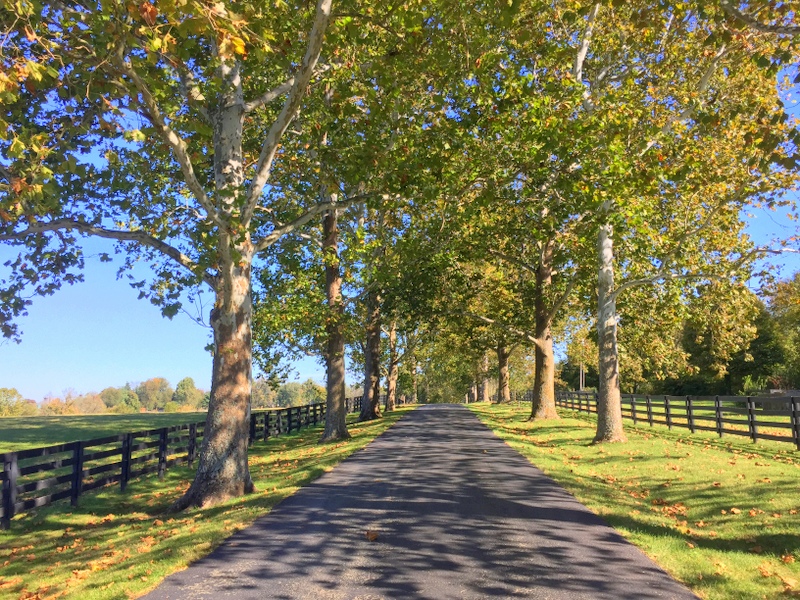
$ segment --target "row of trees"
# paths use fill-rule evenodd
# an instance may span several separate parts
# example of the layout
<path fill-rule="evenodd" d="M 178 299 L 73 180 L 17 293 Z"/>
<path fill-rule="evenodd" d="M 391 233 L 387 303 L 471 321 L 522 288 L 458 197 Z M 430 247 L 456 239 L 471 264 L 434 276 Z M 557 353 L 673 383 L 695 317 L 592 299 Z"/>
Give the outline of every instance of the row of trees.
<path fill-rule="evenodd" d="M 364 369 L 364 419 L 379 417 L 378 384 L 385 374 L 390 404 L 399 384 L 412 392 L 469 370 L 485 396 L 489 354 L 497 357 L 498 394 L 508 397 L 508 359 L 514 346 L 533 349 L 534 417 L 554 417 L 553 328 L 594 318 L 598 332 L 600 412 L 597 440 L 621 440 L 618 320 L 675 321 L 698 309 L 710 324 L 720 319 L 698 297 L 728 298 L 735 307 L 756 259 L 773 249 L 756 248 L 744 233 L 741 210 L 754 204 L 777 206 L 795 183 L 797 131 L 782 104 L 797 62 L 795 12 L 763 1 L 713 4 L 690 0 L 468 2 L 444 0 L 385 5 L 348 0 L 262 5 L 244 2 L 232 9 L 202 0 L 154 5 L 111 0 L 100 7 L 67 1 L 55 6 L 25 3 L 0 7 L 4 38 L 1 75 L 0 239 L 19 250 L 0 286 L 0 326 L 6 336 L 19 335 L 14 319 L 28 310 L 31 295 L 45 295 L 82 277 L 81 237 L 92 235 L 116 241 L 123 272 L 141 260 L 152 264 L 153 279 L 130 283 L 169 317 L 200 287 L 213 291 L 214 363 L 205 437 L 194 482 L 176 508 L 209 504 L 253 490 L 246 459 L 253 355 L 269 377 L 291 351 L 319 354 L 327 368 L 325 441 L 345 437 L 345 351 Z"/>
<path fill-rule="evenodd" d="M 26 400 L 15 388 L 0 388 L 0 417 L 54 416 L 84 414 L 125 414 L 143 412 L 188 412 L 208 409 L 210 394 L 196 387 L 193 378 L 187 377 L 178 382 L 174 390 L 165 378 L 153 378 L 136 385 L 127 384 L 121 387 L 108 387 L 100 392 L 78 395 L 70 391 L 65 392 L 63 397 L 46 397 L 40 405 L 32 400 Z M 290 382 L 278 386 L 264 379 L 256 379 L 253 386 L 252 408 L 271 408 L 295 406 L 321 402 L 325 399 L 324 388 L 310 379 L 302 383 Z"/>
<path fill-rule="evenodd" d="M 724 306 L 721 298 L 703 297 L 702 301 L 711 303 L 710 309 L 725 317 L 710 323 L 698 318 L 704 311 L 692 311 L 687 320 L 678 322 L 668 329 L 657 330 L 647 323 L 638 323 L 629 335 L 627 326 L 621 333 L 620 344 L 624 359 L 621 363 L 624 391 L 633 393 L 719 395 L 768 393 L 772 390 L 800 390 L 800 362 L 798 358 L 798 335 L 800 324 L 796 307 L 800 304 L 800 273 L 786 280 L 773 282 L 761 290 L 759 297 L 754 293 L 745 295 L 736 306 Z M 597 387 L 597 373 L 590 356 L 596 352 L 596 345 L 585 329 L 575 333 L 567 350 L 567 360 L 560 373 L 565 383 L 575 389 L 579 386 L 580 364 L 584 365 L 586 387 Z M 672 342 L 662 344 L 659 356 L 652 356 L 653 347 L 640 341 L 653 335 Z M 669 366 L 659 371 L 652 368 L 658 363 Z"/>

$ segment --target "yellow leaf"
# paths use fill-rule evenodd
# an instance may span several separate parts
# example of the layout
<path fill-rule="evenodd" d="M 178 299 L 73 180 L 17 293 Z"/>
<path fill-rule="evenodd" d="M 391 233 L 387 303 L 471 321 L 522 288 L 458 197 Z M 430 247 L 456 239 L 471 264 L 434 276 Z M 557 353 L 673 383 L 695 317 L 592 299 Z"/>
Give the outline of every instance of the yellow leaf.
<path fill-rule="evenodd" d="M 245 41 L 240 37 L 232 37 L 230 40 L 231 46 L 232 44 L 233 49 L 236 54 L 244 55 L 246 52 Z"/>

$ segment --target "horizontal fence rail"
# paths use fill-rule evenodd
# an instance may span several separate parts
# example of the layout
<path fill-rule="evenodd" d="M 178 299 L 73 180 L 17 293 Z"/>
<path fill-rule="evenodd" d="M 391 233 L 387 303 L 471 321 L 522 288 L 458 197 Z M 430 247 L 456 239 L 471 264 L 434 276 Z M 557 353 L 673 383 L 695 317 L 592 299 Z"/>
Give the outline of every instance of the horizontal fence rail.
<path fill-rule="evenodd" d="M 139 432 L 118 434 L 91 440 L 84 440 L 2 454 L 3 467 L 0 476 L 2 487 L 2 501 L 0 505 L 0 528 L 7 529 L 13 517 L 67 498 L 75 507 L 81 494 L 107 485 L 118 484 L 123 492 L 131 478 L 156 473 L 162 478 L 167 468 L 183 464 L 192 465 L 196 458 L 204 435 L 205 424 L 204 420 L 195 422 Z M 249 443 L 289 433 L 325 422 L 325 403 L 277 409 L 255 410 L 250 414 Z M 362 397 L 346 398 L 347 413 L 361 411 Z M 385 397 L 381 395 L 381 401 L 385 404 Z"/>
<path fill-rule="evenodd" d="M 748 437 L 753 441 L 766 440 L 793 443 L 800 451 L 800 397 L 780 396 L 679 396 L 622 394 L 621 404 L 623 418 L 630 420 L 635 424 L 664 425 L 671 429 L 676 427 L 688 429 L 692 434 L 700 431 L 715 432 L 718 436 L 729 435 Z M 587 413 L 597 413 L 597 392 L 556 392 L 556 403 L 559 407 Z M 532 392 L 525 392 L 523 400 L 532 400 Z"/>

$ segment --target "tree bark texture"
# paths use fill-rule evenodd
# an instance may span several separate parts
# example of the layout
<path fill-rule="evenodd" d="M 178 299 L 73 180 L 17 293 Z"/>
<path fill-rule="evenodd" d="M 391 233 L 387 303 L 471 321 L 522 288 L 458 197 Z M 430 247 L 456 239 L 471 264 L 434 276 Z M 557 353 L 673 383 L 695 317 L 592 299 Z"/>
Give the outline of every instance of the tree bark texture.
<path fill-rule="evenodd" d="M 346 423 L 345 353 L 344 338 L 342 329 L 344 312 L 341 295 L 342 281 L 338 248 L 339 234 L 337 212 L 333 210 L 325 214 L 323 221 L 323 254 L 325 259 L 326 291 L 328 310 L 328 318 L 326 324 L 327 339 L 325 356 L 326 366 L 326 411 L 325 426 L 321 441 L 325 442 L 350 438 Z"/>
<path fill-rule="evenodd" d="M 210 320 L 214 336 L 214 351 L 210 401 L 195 479 L 187 492 L 174 504 L 173 509 L 211 505 L 255 490 L 248 468 L 249 425 L 252 382 L 252 319 L 251 268 L 254 252 L 249 232 L 240 237 L 227 228 L 219 230 L 218 275 L 215 292 L 215 304 Z M 244 163 L 242 159 L 243 95 L 238 61 L 222 60 L 219 69 L 224 86 L 213 121 L 215 186 L 219 199 L 220 213 L 227 222 L 232 207 L 241 196 L 244 179 Z"/>
<path fill-rule="evenodd" d="M 362 409 L 358 421 L 366 421 L 381 417 L 380 402 L 380 345 L 381 325 L 380 300 L 377 291 L 370 291 L 367 295 L 367 319 L 365 353 L 365 366 L 364 395 L 362 401 Z"/>
<path fill-rule="evenodd" d="M 534 383 L 531 413 L 531 419 L 551 419 L 558 418 L 555 400 L 555 361 L 553 349 L 553 341 L 551 332 L 552 318 L 547 301 L 547 293 L 552 283 L 552 272 L 554 241 L 550 239 L 543 249 L 540 262 L 535 275 L 536 280 L 535 311 L 535 344 Z"/>
<path fill-rule="evenodd" d="M 510 351 L 505 344 L 500 343 L 497 348 L 498 370 L 498 380 L 497 403 L 504 403 L 510 402 L 511 398 L 509 380 L 509 367 L 508 363 L 510 355 Z"/>
<path fill-rule="evenodd" d="M 417 364 L 416 355 L 412 353 L 411 360 L 411 373 L 412 393 L 411 400 L 412 404 L 418 404 L 418 381 Z"/>
<path fill-rule="evenodd" d="M 619 442 L 626 441 L 622 421 L 617 338 L 617 319 L 614 295 L 613 230 L 611 224 L 605 224 L 600 227 L 598 238 L 599 265 L 598 276 L 598 336 L 599 358 L 598 365 L 599 377 L 598 400 L 598 418 L 595 442 Z"/>
<path fill-rule="evenodd" d="M 397 348 L 397 332 L 396 321 L 392 320 L 390 324 L 388 339 L 389 347 L 389 361 L 387 377 L 387 392 L 386 411 L 391 411 L 395 410 L 397 391 L 397 386 L 399 371 L 399 362 Z"/>
<path fill-rule="evenodd" d="M 483 402 L 490 402 L 490 393 L 489 389 L 490 385 L 489 372 L 489 359 L 488 354 L 485 353 L 482 360 L 481 369 L 481 375 L 482 379 L 480 391 L 480 400 Z"/>
<path fill-rule="evenodd" d="M 205 425 L 205 435 L 200 449 L 198 466 L 194 481 L 187 492 L 172 506 L 176 511 L 192 506 L 208 506 L 255 490 L 249 471 L 248 460 L 249 426 L 250 418 L 252 346 L 251 341 L 251 323 L 250 268 L 249 263 L 246 268 L 232 267 L 237 273 L 232 279 L 227 301 L 212 310 L 210 319 L 214 334 L 214 350 L 211 397 Z"/>

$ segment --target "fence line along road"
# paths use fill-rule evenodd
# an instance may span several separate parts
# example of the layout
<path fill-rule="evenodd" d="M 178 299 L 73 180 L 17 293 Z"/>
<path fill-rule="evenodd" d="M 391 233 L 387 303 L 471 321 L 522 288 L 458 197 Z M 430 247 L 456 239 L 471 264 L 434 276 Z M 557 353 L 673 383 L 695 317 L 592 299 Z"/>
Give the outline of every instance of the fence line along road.
<path fill-rule="evenodd" d="M 0 505 L 0 529 L 8 529 L 13 516 L 68 498 L 75 507 L 82 493 L 116 483 L 124 491 L 130 479 L 155 472 L 162 478 L 167 468 L 182 464 L 190 465 L 194 462 L 204 434 L 205 420 L 175 426 L 110 436 L 6 453 L 2 455 L 3 468 L 0 472 L 2 487 L 2 501 Z M 249 443 L 323 423 L 325 416 L 325 403 L 317 403 L 303 406 L 251 412 Z M 346 398 L 346 408 L 348 413 L 361 411 L 362 397 Z"/>
<path fill-rule="evenodd" d="M 689 429 L 692 434 L 701 431 L 715 432 L 718 436 L 729 435 L 749 437 L 752 441 L 765 440 L 794 443 L 800 451 L 800 398 L 784 396 L 667 396 L 622 394 L 622 417 L 630 420 L 635 424 L 644 423 L 652 426 L 656 424 Z M 589 413 L 597 413 L 597 392 L 556 392 L 556 403 L 558 407 Z M 531 401 L 534 393 L 529 391 L 517 399 Z"/>

